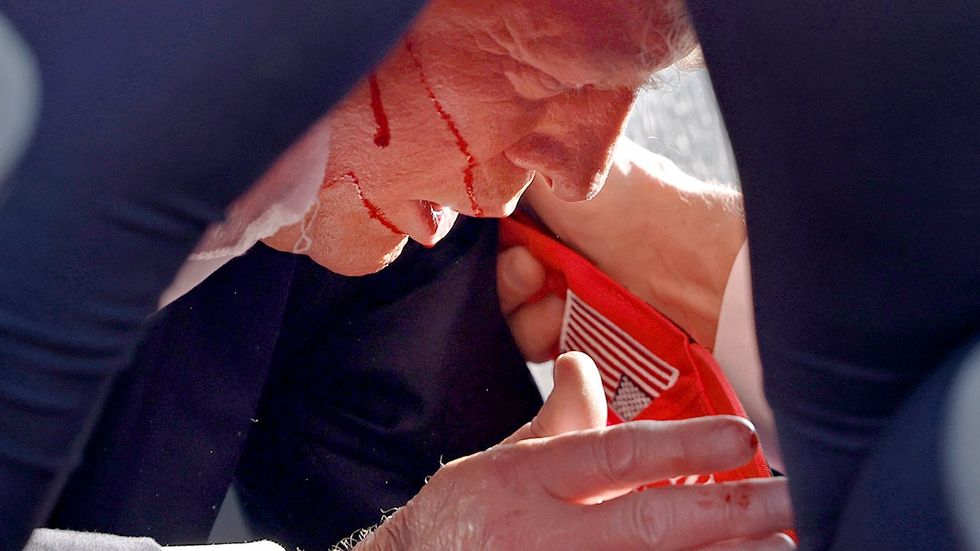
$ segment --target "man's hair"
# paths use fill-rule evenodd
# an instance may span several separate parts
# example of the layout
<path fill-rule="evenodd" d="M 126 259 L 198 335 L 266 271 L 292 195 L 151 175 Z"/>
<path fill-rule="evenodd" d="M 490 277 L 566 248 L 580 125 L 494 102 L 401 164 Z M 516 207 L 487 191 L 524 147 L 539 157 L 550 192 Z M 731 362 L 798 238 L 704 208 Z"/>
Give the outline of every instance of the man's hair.
<path fill-rule="evenodd" d="M 635 20 L 640 21 L 643 29 L 638 63 L 641 67 L 658 68 L 664 59 L 676 60 L 674 64 L 683 70 L 693 70 L 704 66 L 703 55 L 697 41 L 697 37 L 688 15 L 684 2 L 670 0 L 662 1 L 642 2 L 637 8 L 640 12 Z M 644 86 L 654 88 L 659 86 L 659 81 L 652 70 L 650 77 Z"/>

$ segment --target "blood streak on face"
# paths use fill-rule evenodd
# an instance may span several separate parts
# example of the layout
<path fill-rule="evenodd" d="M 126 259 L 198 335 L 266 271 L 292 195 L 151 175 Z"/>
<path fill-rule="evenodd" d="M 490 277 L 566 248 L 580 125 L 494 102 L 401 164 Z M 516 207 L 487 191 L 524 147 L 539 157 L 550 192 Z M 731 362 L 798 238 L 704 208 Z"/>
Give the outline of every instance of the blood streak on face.
<path fill-rule="evenodd" d="M 320 209 L 307 225 L 312 241 L 308 255 L 324 267 L 349 276 L 372 273 L 393 262 L 409 238 L 427 246 L 436 244 L 449 232 L 458 214 L 500 217 L 510 214 L 535 173 L 553 184 L 555 193 L 565 200 L 583 200 L 597 192 L 608 168 L 609 154 L 631 106 L 635 90 L 650 74 L 693 46 L 694 36 L 683 20 L 684 0 L 505 0 L 483 1 L 431 0 L 410 31 L 410 43 L 399 45 L 378 67 L 374 78 L 369 74 L 325 117 L 317 135 L 327 146 L 327 161 L 321 176 Z M 265 240 L 278 250 L 293 251 L 304 227 L 297 222 Z M 359 188 L 354 185 L 350 170 L 361 179 Z M 394 235 L 393 226 L 408 234 Z"/>
<path fill-rule="evenodd" d="M 465 189 L 471 204 L 471 208 L 474 216 L 481 216 L 483 211 L 477 200 L 474 189 L 474 182 L 473 169 L 479 164 L 470 151 L 468 142 L 462 136 L 453 118 L 444 108 L 436 96 L 428 81 L 427 77 L 410 41 L 406 41 L 405 45 L 408 52 L 418 70 L 421 82 L 436 111 L 446 124 L 448 129 L 454 137 L 460 151 L 466 159 L 466 165 L 463 171 L 463 177 Z"/>
<path fill-rule="evenodd" d="M 361 200 L 370 217 L 380 222 L 385 227 L 395 234 L 401 236 L 405 233 L 391 222 L 380 208 L 364 196 L 363 190 L 360 180 L 353 171 L 348 171 L 343 176 L 351 181 L 354 185 L 357 195 Z M 328 183 L 327 186 L 334 185 L 336 181 Z"/>
<path fill-rule="evenodd" d="M 387 116 L 382 103 L 379 85 L 375 74 L 371 73 L 369 77 L 369 86 L 370 90 L 371 104 L 377 128 L 374 139 L 375 145 L 381 148 L 387 147 L 390 142 L 390 129 Z"/>

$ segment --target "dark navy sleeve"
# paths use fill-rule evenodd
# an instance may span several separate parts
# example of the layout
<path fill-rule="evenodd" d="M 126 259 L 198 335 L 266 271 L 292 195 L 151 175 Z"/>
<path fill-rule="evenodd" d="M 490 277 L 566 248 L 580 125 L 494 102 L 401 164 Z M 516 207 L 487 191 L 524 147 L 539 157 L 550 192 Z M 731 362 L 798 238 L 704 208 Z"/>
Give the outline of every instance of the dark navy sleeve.
<path fill-rule="evenodd" d="M 943 545 L 923 548 L 908 540 L 893 548 L 881 538 L 876 546 L 848 547 L 838 540 L 840 516 L 858 483 L 894 489 L 897 485 L 878 479 L 868 458 L 873 454 L 897 472 L 928 464 L 940 468 L 935 446 L 918 446 L 928 435 L 910 435 L 909 445 L 875 454 L 884 433 L 901 434 L 899 411 L 952 352 L 980 332 L 980 102 L 977 95 L 980 88 L 980 7 L 972 0 L 874 2 L 862 1 L 791 2 L 748 0 L 721 2 L 688 1 L 731 139 L 745 195 L 759 340 L 767 394 L 775 412 L 804 549 L 880 549 L 945 548 L 943 512 L 930 511 L 938 520 L 929 530 Z M 925 511 L 943 489 L 901 486 L 890 498 L 905 504 L 888 510 Z M 907 519 L 893 514 L 891 531 L 900 530 Z M 913 430 L 931 430 L 921 422 Z"/>
<path fill-rule="evenodd" d="M 0 12 L 30 50 L 40 78 L 40 114 L 24 156 L 15 164 L 0 188 L 0 549 L 19 549 L 46 510 L 76 459 L 113 374 L 126 365 L 140 325 L 206 226 L 220 217 L 225 206 L 259 176 L 271 162 L 383 55 L 418 10 L 422 0 L 339 0 L 331 2 L 265 2 L 257 1 L 94 3 L 0 1 Z"/>

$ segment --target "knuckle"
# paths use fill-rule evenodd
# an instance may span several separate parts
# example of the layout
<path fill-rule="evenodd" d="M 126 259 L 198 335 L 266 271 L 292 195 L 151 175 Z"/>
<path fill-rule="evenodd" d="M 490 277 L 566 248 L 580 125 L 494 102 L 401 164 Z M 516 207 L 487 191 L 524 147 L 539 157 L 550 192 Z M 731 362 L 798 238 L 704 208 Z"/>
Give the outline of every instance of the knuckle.
<path fill-rule="evenodd" d="M 736 535 L 744 535 L 756 532 L 761 528 L 760 521 L 764 521 L 769 517 L 765 512 L 765 504 L 759 505 L 755 489 L 751 483 L 742 481 L 737 483 L 721 486 L 715 489 L 716 494 L 715 498 L 725 505 L 718 509 L 718 517 L 715 521 L 726 533 Z"/>
<path fill-rule="evenodd" d="M 745 515 L 745 511 L 735 504 L 740 499 L 736 496 L 733 500 L 729 501 L 726 495 L 726 501 L 725 506 L 720 508 L 720 518 L 717 520 L 720 526 L 727 532 L 732 532 L 742 527 Z M 737 496 L 739 492 L 736 489 L 733 493 Z"/>
<path fill-rule="evenodd" d="M 604 438 L 596 439 L 594 444 L 595 448 L 594 453 L 596 469 L 611 485 L 618 485 L 630 480 L 638 465 L 639 460 L 638 439 L 635 431 L 631 430 L 628 425 L 622 425 L 607 431 Z"/>
<path fill-rule="evenodd" d="M 493 448 L 483 453 L 481 468 L 475 475 L 480 479 L 481 486 L 489 485 L 500 490 L 519 493 L 524 493 L 538 478 L 535 472 L 538 467 L 538 462 L 534 460 L 533 454 L 528 454 L 528 448 L 518 443 Z"/>
<path fill-rule="evenodd" d="M 444 485 L 452 486 L 459 480 L 461 476 L 465 476 L 465 464 L 457 460 L 442 466 L 433 474 L 425 480 L 427 486 L 434 486 L 438 487 Z"/>
<path fill-rule="evenodd" d="M 670 502 L 637 499 L 634 503 L 633 512 L 630 516 L 632 524 L 630 530 L 635 536 L 641 547 L 651 549 L 663 549 L 670 542 L 671 534 L 676 523 L 676 512 Z"/>

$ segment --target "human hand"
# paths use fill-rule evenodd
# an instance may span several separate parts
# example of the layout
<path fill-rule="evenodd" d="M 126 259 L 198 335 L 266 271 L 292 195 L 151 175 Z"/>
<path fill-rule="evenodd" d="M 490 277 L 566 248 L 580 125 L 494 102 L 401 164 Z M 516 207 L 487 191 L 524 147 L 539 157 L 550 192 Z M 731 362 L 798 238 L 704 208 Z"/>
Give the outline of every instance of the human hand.
<path fill-rule="evenodd" d="M 782 469 L 772 413 L 763 395 L 761 369 L 755 340 L 747 250 L 743 247 L 745 235 L 738 194 L 729 189 L 702 183 L 681 172 L 675 165 L 624 139 L 618 142 L 605 188 L 593 199 L 583 203 L 565 203 L 554 198 L 541 182 L 535 182 L 527 196 L 537 212 L 561 239 L 597 264 L 602 270 L 676 322 L 703 345 L 711 349 L 759 431 L 769 462 Z M 550 293 L 532 304 L 526 301 L 539 294 L 547 276 L 543 266 L 525 247 L 513 247 L 498 254 L 497 282 L 500 304 L 515 341 L 527 360 L 540 363 L 551 358 L 558 347 L 565 302 Z"/>
<path fill-rule="evenodd" d="M 544 181 L 536 180 L 524 196 L 549 229 L 565 243 L 593 262 L 598 268 L 681 326 L 702 345 L 713 349 L 721 303 L 733 263 L 746 237 L 740 195 L 727 187 L 704 183 L 684 173 L 667 159 L 646 150 L 624 137 L 616 143 L 610 170 L 603 189 L 591 200 L 575 203 L 563 202 L 549 191 Z M 512 307 L 508 316 L 528 317 Z M 551 329 L 550 325 L 538 321 L 532 325 Z M 538 310 L 549 310 L 553 306 L 541 305 Z M 531 274 L 530 268 L 523 267 L 524 274 Z M 522 318 L 520 324 L 531 324 Z"/>
<path fill-rule="evenodd" d="M 531 362 L 544 362 L 553 358 L 560 336 L 564 306 L 564 299 L 549 293 L 536 302 L 527 302 L 531 297 L 539 293 L 545 283 L 546 273 L 544 266 L 525 247 L 515 246 L 499 252 L 497 259 L 496 272 L 498 296 L 501 310 L 506 319 L 513 338 L 525 359 Z"/>
<path fill-rule="evenodd" d="M 536 419 L 500 444 L 484 452 L 453 461 L 437 472 L 419 494 L 361 543 L 356 549 L 640 549 L 672 550 L 677 549 L 794 549 L 792 541 L 775 531 L 791 527 L 792 517 L 785 479 L 756 480 L 693 486 L 668 486 L 635 493 L 631 490 L 647 483 L 681 475 L 714 472 L 739 466 L 751 460 L 757 443 L 751 426 L 742 419 L 722 416 L 671 422 L 634 422 L 605 428 L 605 403 L 594 364 L 583 354 L 572 353 L 561 356 L 556 364 L 556 387 Z"/>

